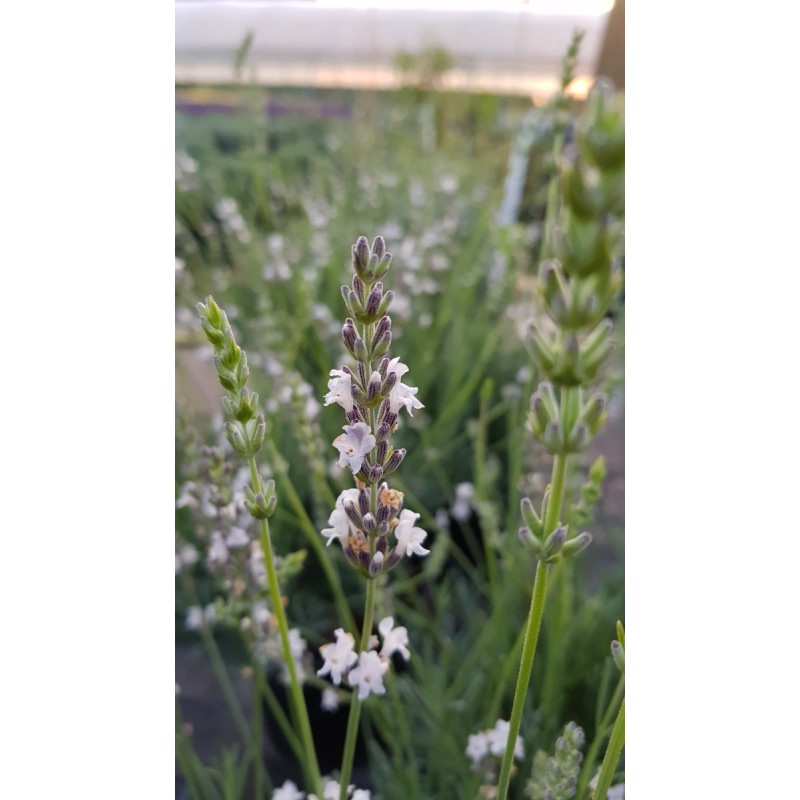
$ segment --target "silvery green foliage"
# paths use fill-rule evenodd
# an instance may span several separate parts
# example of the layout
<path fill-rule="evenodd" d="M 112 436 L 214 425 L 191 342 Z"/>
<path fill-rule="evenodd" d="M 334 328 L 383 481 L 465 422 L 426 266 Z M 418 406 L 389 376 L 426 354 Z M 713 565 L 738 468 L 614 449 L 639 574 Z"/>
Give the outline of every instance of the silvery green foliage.
<path fill-rule="evenodd" d="M 525 796 L 534 800 L 570 800 L 575 797 L 580 767 L 583 757 L 581 750 L 585 741 L 584 731 L 575 723 L 570 721 L 565 727 L 562 734 L 556 742 L 555 753 L 552 757 L 540 750 L 535 754 L 532 775 L 525 788 Z"/>

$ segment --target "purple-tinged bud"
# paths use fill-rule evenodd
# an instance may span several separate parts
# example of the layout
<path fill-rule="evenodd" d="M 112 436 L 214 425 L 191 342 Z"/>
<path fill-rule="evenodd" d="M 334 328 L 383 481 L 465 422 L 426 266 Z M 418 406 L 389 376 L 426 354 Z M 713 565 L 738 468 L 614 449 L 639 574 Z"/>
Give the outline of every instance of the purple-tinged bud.
<path fill-rule="evenodd" d="M 345 500 L 343 503 L 343 507 L 350 521 L 359 529 L 363 530 L 363 519 L 355 503 L 349 500 Z"/>
<path fill-rule="evenodd" d="M 406 454 L 406 450 L 403 448 L 392 450 L 392 451 L 384 467 L 383 474 L 388 476 L 396 470 L 402 462 Z"/>
<path fill-rule="evenodd" d="M 365 286 L 363 282 L 358 275 L 354 275 L 352 281 L 353 291 L 358 298 L 359 301 L 362 306 L 364 305 L 366 296 L 366 290 Z"/>
<path fill-rule="evenodd" d="M 531 396 L 530 405 L 530 419 L 532 428 L 537 435 L 541 435 L 545 429 L 547 425 L 551 420 L 546 408 L 545 401 L 537 391 Z"/>
<path fill-rule="evenodd" d="M 380 374 L 375 370 L 370 377 L 367 387 L 367 399 L 370 404 L 373 404 L 380 394 L 381 390 L 381 383 L 382 383 Z"/>
<path fill-rule="evenodd" d="M 390 253 L 386 252 L 382 258 L 381 263 L 374 276 L 378 279 L 382 279 L 387 273 L 389 269 L 393 257 Z"/>
<path fill-rule="evenodd" d="M 356 293 L 351 289 L 348 294 L 348 309 L 351 309 L 357 319 L 363 311 L 363 303 Z"/>
<path fill-rule="evenodd" d="M 342 335 L 344 342 L 346 348 L 351 355 L 355 356 L 355 346 L 358 339 L 357 333 L 354 325 L 354 321 L 348 317 L 342 330 Z"/>
<path fill-rule="evenodd" d="M 611 654 L 615 664 L 621 673 L 625 673 L 625 658 L 624 649 L 619 641 L 614 640 L 611 644 Z"/>
<path fill-rule="evenodd" d="M 382 379 L 386 377 L 387 372 L 390 361 L 389 357 L 384 357 L 381 361 L 378 367 L 378 370 L 380 374 Z"/>
<path fill-rule="evenodd" d="M 371 344 L 371 352 L 372 358 L 380 358 L 388 352 L 392 339 L 391 331 L 387 331 L 381 334 L 376 334 L 373 338 Z"/>
<path fill-rule="evenodd" d="M 385 242 L 382 236 L 376 236 L 373 241 L 372 248 L 372 255 L 379 259 L 383 258 L 386 251 L 386 247 Z"/>
<path fill-rule="evenodd" d="M 388 403 L 387 408 L 383 415 L 382 420 L 382 424 L 386 424 L 391 428 L 397 423 L 398 415 L 388 410 Z"/>
<path fill-rule="evenodd" d="M 606 397 L 600 393 L 595 393 L 589 400 L 583 410 L 582 416 L 582 420 L 587 426 L 592 435 L 596 434 L 602 426 L 607 417 L 606 409 L 607 405 Z"/>
<path fill-rule="evenodd" d="M 384 537 L 388 536 L 389 530 L 389 525 L 388 521 L 382 521 L 378 523 L 377 531 L 378 537 Z"/>
<path fill-rule="evenodd" d="M 388 442 L 384 439 L 378 443 L 377 447 L 376 458 L 376 463 L 382 464 L 385 462 L 388 452 Z"/>
<path fill-rule="evenodd" d="M 383 285 L 381 282 L 377 282 L 370 292 L 365 304 L 365 312 L 372 318 L 378 318 L 378 310 L 381 303 Z"/>
<path fill-rule="evenodd" d="M 379 551 L 375 553 L 369 566 L 369 573 L 371 577 L 373 577 L 380 573 L 382 569 L 384 561 L 384 554 Z"/>
<path fill-rule="evenodd" d="M 542 521 L 536 512 L 530 499 L 526 497 L 521 500 L 520 506 L 522 518 L 528 528 L 537 535 L 542 536 Z"/>
<path fill-rule="evenodd" d="M 376 520 L 372 513 L 368 512 L 363 517 L 363 531 L 366 533 L 374 533 L 376 526 Z"/>
<path fill-rule="evenodd" d="M 386 558 L 384 565 L 384 571 L 388 571 L 392 569 L 401 561 L 402 555 L 396 547 L 390 550 Z"/>
<path fill-rule="evenodd" d="M 388 547 L 388 543 L 386 535 L 381 535 L 379 534 L 376 540 L 376 551 L 385 554 Z"/>
<path fill-rule="evenodd" d="M 519 538 L 522 544 L 533 552 L 537 557 L 540 557 L 542 552 L 542 545 L 540 541 L 527 526 L 519 527 L 518 534 Z"/>
<path fill-rule="evenodd" d="M 379 306 L 376 315 L 381 316 L 387 314 L 388 310 L 395 295 L 395 293 L 390 290 L 385 293 Z"/>
<path fill-rule="evenodd" d="M 351 425 L 353 425 L 360 421 L 364 421 L 358 409 L 354 408 L 346 412 L 347 419 Z"/>
<path fill-rule="evenodd" d="M 397 382 L 398 381 L 398 377 L 396 372 L 392 372 L 386 375 L 382 388 L 382 392 L 386 393 L 390 392 Z"/>
<path fill-rule="evenodd" d="M 591 435 L 587 427 L 584 423 L 578 423 L 569 436 L 566 447 L 566 451 L 572 453 L 579 452 L 585 448 L 591 439 Z"/>
<path fill-rule="evenodd" d="M 561 552 L 564 557 L 573 557 L 584 551 L 591 543 L 593 539 L 592 534 L 588 532 L 582 532 L 581 534 L 565 542 Z"/>
<path fill-rule="evenodd" d="M 363 340 L 359 336 L 356 340 L 354 347 L 354 356 L 358 362 L 365 362 L 369 360 L 369 354 L 367 350 L 366 346 Z"/>
<path fill-rule="evenodd" d="M 365 458 L 359 470 L 355 475 L 362 483 L 370 483 L 369 477 L 370 473 L 370 468 L 369 464 Z"/>
<path fill-rule="evenodd" d="M 266 429 L 266 422 L 263 414 L 259 414 L 257 418 L 252 439 L 253 451 L 255 453 L 259 451 L 263 445 L 265 439 Z"/>
<path fill-rule="evenodd" d="M 390 506 L 387 506 L 379 503 L 377 511 L 377 519 L 379 526 L 383 523 L 388 523 L 389 517 L 392 510 Z"/>
<path fill-rule="evenodd" d="M 362 386 L 366 386 L 367 382 L 367 378 L 366 367 L 364 363 L 358 362 L 358 372 L 360 381 Z"/>
<path fill-rule="evenodd" d="M 351 387 L 351 394 L 353 398 L 354 402 L 357 406 L 363 406 L 367 404 L 368 400 L 367 396 L 357 384 L 353 383 Z"/>
<path fill-rule="evenodd" d="M 356 566 L 359 566 L 358 558 L 355 552 L 348 544 L 342 543 L 342 549 L 345 556 L 349 562 Z"/>
<path fill-rule="evenodd" d="M 359 551 L 357 555 L 359 565 L 368 571 L 371 563 L 371 559 L 369 554 L 364 552 Z"/>
<path fill-rule="evenodd" d="M 345 305 L 349 314 L 355 315 L 357 313 L 357 309 L 353 308 L 350 301 L 350 295 L 351 291 L 349 287 L 343 284 L 340 289 Z"/>
<path fill-rule="evenodd" d="M 560 426 L 558 422 L 551 421 L 547 423 L 545 430 L 541 438 L 543 442 L 550 452 L 554 454 L 562 453 L 563 445 Z"/>
<path fill-rule="evenodd" d="M 389 424 L 388 426 L 385 422 L 380 424 L 376 432 L 375 433 L 376 441 L 379 446 L 384 443 L 390 434 L 391 430 Z M 381 462 L 385 459 L 379 457 L 379 459 Z"/>
<path fill-rule="evenodd" d="M 560 552 L 566 539 L 567 531 L 566 526 L 559 525 L 547 538 L 544 543 L 542 556 L 549 564 L 557 561 L 560 556 Z"/>
<path fill-rule="evenodd" d="M 375 335 L 378 336 L 390 330 L 391 328 L 391 318 L 387 316 L 384 316 L 379 319 L 376 326 Z"/>
<path fill-rule="evenodd" d="M 358 499 L 359 507 L 362 515 L 369 513 L 369 505 L 370 507 L 369 495 L 365 489 L 360 489 Z"/>
<path fill-rule="evenodd" d="M 245 457 L 249 457 L 250 453 L 239 426 L 229 422 L 225 423 L 225 435 L 234 450 L 241 455 Z"/>
<path fill-rule="evenodd" d="M 366 237 L 360 236 L 355 244 L 352 248 L 353 258 L 353 265 L 356 270 L 361 270 L 365 269 L 370 257 L 370 250 L 369 243 Z"/>
<path fill-rule="evenodd" d="M 370 468 L 368 483 L 371 485 L 376 483 L 381 480 L 384 475 L 384 470 L 378 463 Z"/>

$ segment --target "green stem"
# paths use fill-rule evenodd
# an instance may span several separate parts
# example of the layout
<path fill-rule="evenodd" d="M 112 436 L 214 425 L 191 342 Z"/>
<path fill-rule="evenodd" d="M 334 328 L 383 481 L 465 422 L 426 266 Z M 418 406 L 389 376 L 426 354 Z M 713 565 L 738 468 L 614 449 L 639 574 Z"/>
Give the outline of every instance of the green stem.
<path fill-rule="evenodd" d="M 268 522 L 264 519 L 259 519 L 260 537 L 264 560 L 267 571 L 272 610 L 277 620 L 282 646 L 284 661 L 289 673 L 290 683 L 290 694 L 294 707 L 305 752 L 304 767 L 309 781 L 318 797 L 322 797 L 322 784 L 307 710 L 301 684 L 298 679 L 295 662 L 290 647 L 287 619 L 283 605 L 274 563 L 274 558 Z M 250 455 L 249 460 L 250 473 L 254 491 L 259 493 L 263 489 L 254 456 Z"/>
<path fill-rule="evenodd" d="M 253 760 L 254 790 L 256 800 L 264 800 L 264 774 L 263 751 L 263 719 L 261 703 L 262 686 L 265 682 L 263 672 L 257 663 L 254 669 L 253 696 Z"/>
<path fill-rule="evenodd" d="M 507 743 L 501 769 L 497 796 L 498 800 L 505 800 L 508 790 L 516 740 L 520 729 L 523 710 L 534 659 L 545 601 L 547 578 L 547 564 L 541 560 L 537 566 L 531 603 L 527 624 L 519 673 L 515 691 Z"/>
<path fill-rule="evenodd" d="M 303 747 L 293 730 L 291 725 L 286 715 L 277 698 L 267 682 L 262 677 L 261 684 L 261 690 L 270 712 L 280 728 L 283 735 L 297 758 L 298 762 L 302 762 L 304 755 Z"/>
<path fill-rule="evenodd" d="M 625 702 L 623 698 L 614 726 L 609 743 L 601 768 L 596 788 L 593 794 L 594 798 L 605 800 L 609 789 L 624 745 L 625 733 Z"/>
<path fill-rule="evenodd" d="M 521 724 L 521 720 L 541 625 L 547 586 L 547 564 L 541 560 L 537 566 L 529 613 L 526 628 L 521 663 L 512 708 L 509 733 L 498 785 L 497 800 L 505 800 L 507 796 L 515 746 Z M 550 498 L 544 520 L 544 538 L 551 534 L 558 523 L 563 497 L 568 456 L 559 454 L 554 459 Z M 562 395 L 562 405 L 565 399 Z"/>
<path fill-rule="evenodd" d="M 339 576 L 327 555 L 319 532 L 310 518 L 286 471 L 282 465 L 282 460 L 271 440 L 268 437 L 265 443 L 268 450 L 268 456 L 276 471 L 280 476 L 281 491 L 286 493 L 290 504 L 297 514 L 301 525 L 311 547 L 321 566 L 332 592 L 338 615 L 347 628 L 356 629 L 355 621 L 346 599 Z"/>
<path fill-rule="evenodd" d="M 616 688 L 601 720 L 597 727 L 594 739 L 589 749 L 580 774 L 576 796 L 579 800 L 583 800 L 599 750 L 605 738 L 610 723 L 611 717 L 621 700 L 624 690 L 624 676 L 621 676 Z"/>
<path fill-rule="evenodd" d="M 349 713 L 340 778 L 340 800 L 347 800 L 347 789 L 351 776 L 360 716 L 361 703 L 354 689 Z M 359 643 L 358 652 L 366 650 L 372 630 L 373 613 L 375 597 L 376 579 L 367 579 L 364 622 Z"/>

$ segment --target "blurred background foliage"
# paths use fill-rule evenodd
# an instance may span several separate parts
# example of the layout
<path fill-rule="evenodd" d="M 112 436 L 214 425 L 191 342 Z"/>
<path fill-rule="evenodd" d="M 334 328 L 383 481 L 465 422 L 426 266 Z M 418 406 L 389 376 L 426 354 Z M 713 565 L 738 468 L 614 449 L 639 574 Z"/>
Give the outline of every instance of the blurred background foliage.
<path fill-rule="evenodd" d="M 350 279 L 350 247 L 359 235 L 382 235 L 395 259 L 384 284 L 394 291 L 392 353 L 410 366 L 407 380 L 426 407 L 403 421 L 397 440 L 409 453 L 394 482 L 429 533 L 430 558 L 397 570 L 379 594 L 377 619 L 389 614 L 409 629 L 413 659 L 391 682 L 387 699 L 366 703 L 371 785 L 379 798 L 476 797 L 480 780 L 464 754 L 467 735 L 508 716 L 535 565 L 517 542 L 520 497 L 540 497 L 550 473 L 548 457 L 526 429 L 527 404 L 537 379 L 523 342 L 526 323 L 536 316 L 535 284 L 555 126 L 569 130 L 577 104 L 533 108 L 526 98 L 438 92 L 436 75 L 448 68 L 447 53 L 397 54 L 407 87 L 396 92 L 261 88 L 248 84 L 245 47 L 238 57 L 233 80 L 226 88 L 176 87 L 176 496 L 196 474 L 199 448 L 206 442 L 228 449 L 220 432 L 219 392 L 193 307 L 209 293 L 226 309 L 251 366 L 251 384 L 265 402 L 269 427 L 264 472 L 276 478 L 279 502 L 272 526 L 279 553 L 306 551 L 304 564 L 284 587 L 291 624 L 299 627 L 314 653 L 341 623 L 322 576 L 318 555 L 333 560 L 358 623 L 364 588 L 337 548 L 311 547 L 351 474 L 336 468 L 331 442 L 345 422 L 339 408 L 321 408 L 329 371 L 348 362 L 339 336 L 345 315 L 339 287 Z M 536 748 L 549 750 L 565 721 L 576 720 L 591 741 L 616 682 L 608 651 L 616 619 L 623 616 L 622 532 L 619 521 L 601 518 L 585 524 L 598 538 L 584 559 L 556 567 L 522 730 L 528 775 Z M 516 221 L 497 223 L 515 147 L 525 152 Z M 619 406 L 624 322 L 622 307 L 615 309 L 619 355 L 604 382 Z M 221 625 L 215 631 L 231 664 L 246 664 L 250 655 L 237 642 L 238 630 Z M 213 602 L 221 590 L 200 560 L 191 570 L 201 604 Z M 194 602 L 176 582 L 176 627 L 179 643 L 198 636 L 184 627 L 187 608 Z M 177 539 L 203 547 L 188 508 L 177 509 Z M 571 503 L 576 506 L 589 462 L 570 476 Z M 321 723 L 314 726 L 321 746 L 333 746 Z M 291 767 L 278 767 L 273 781 L 299 774 Z"/>

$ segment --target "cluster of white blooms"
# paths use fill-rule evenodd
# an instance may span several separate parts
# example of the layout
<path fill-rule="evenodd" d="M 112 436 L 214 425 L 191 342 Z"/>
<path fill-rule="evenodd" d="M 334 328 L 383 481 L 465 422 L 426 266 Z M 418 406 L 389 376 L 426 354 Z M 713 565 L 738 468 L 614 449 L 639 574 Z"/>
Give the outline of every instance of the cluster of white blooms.
<path fill-rule="evenodd" d="M 332 682 L 338 687 L 345 677 L 352 688 L 358 690 L 358 700 L 364 700 L 371 694 L 385 694 L 383 679 L 389 668 L 391 656 L 397 651 L 407 661 L 410 657 L 408 633 L 405 627 L 395 627 L 393 617 L 386 617 L 378 622 L 378 629 L 383 642 L 380 652 L 375 652 L 380 643 L 377 637 L 371 636 L 367 650 L 356 654 L 354 637 L 340 628 L 335 631 L 336 641 L 320 646 L 320 652 L 324 660 L 323 666 L 316 672 L 320 676 L 329 675 Z M 323 697 L 323 708 L 326 701 Z"/>
<path fill-rule="evenodd" d="M 509 721 L 498 719 L 494 727 L 469 736 L 465 753 L 472 760 L 472 769 L 477 772 L 481 772 L 488 778 L 493 778 L 499 765 L 506 748 L 510 726 Z M 519 760 L 524 759 L 524 747 L 522 738 L 518 736 L 515 743 L 514 757 Z"/>
<path fill-rule="evenodd" d="M 197 606 L 193 606 L 188 609 L 185 621 L 185 626 L 187 630 L 198 630 L 204 627 L 210 627 L 216 620 L 216 608 L 214 604 L 209 604 L 204 608 Z"/>
<path fill-rule="evenodd" d="M 287 780 L 283 785 L 274 790 L 271 800 L 307 800 L 317 800 L 317 796 L 313 793 L 307 795 L 299 789 L 293 781 Z M 323 792 L 321 800 L 339 800 L 340 792 L 340 783 L 326 778 L 323 785 Z M 367 790 L 359 789 L 349 784 L 347 794 L 350 800 L 371 800 L 371 793 Z"/>

